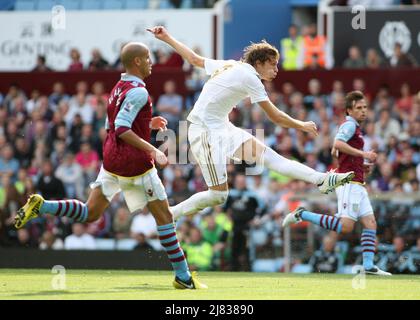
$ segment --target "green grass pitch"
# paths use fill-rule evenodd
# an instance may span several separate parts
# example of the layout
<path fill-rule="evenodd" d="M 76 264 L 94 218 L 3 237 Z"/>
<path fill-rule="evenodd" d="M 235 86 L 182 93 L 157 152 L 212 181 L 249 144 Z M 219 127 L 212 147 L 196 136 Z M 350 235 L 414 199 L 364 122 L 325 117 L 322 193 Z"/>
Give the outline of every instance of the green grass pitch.
<path fill-rule="evenodd" d="M 420 299 L 420 276 L 411 275 L 384 277 L 367 276 L 364 289 L 354 289 L 352 284 L 363 285 L 359 280 L 353 280 L 353 275 L 319 274 L 250 273 L 214 272 L 201 272 L 198 277 L 209 286 L 209 290 L 175 290 L 172 286 L 173 276 L 171 272 L 163 271 L 80 270 L 66 270 L 66 290 L 55 290 L 52 285 L 54 275 L 51 270 L 41 269 L 0 269 L 0 299 L 12 299 L 16 300 L 25 299 L 81 299 L 85 300 L 104 299 L 135 299 L 176 300 L 180 299 L 197 300 L 249 299 L 254 300 L 285 299 L 381 299 Z"/>

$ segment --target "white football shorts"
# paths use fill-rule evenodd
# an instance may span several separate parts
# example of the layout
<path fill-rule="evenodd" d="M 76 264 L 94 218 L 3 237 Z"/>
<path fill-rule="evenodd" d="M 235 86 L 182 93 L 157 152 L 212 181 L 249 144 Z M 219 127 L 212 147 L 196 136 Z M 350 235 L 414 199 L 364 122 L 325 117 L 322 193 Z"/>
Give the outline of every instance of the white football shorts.
<path fill-rule="evenodd" d="M 156 168 L 153 168 L 142 175 L 134 177 L 124 177 L 118 176 L 106 171 L 102 166 L 101 169 L 95 182 L 90 184 L 91 190 L 100 186 L 102 190 L 102 192 L 109 202 L 111 202 L 114 196 L 121 191 L 122 191 L 125 200 L 130 212 L 143 209 L 147 204 L 149 202 L 156 200 L 165 200 L 167 197 L 164 187 L 158 175 Z"/>
<path fill-rule="evenodd" d="M 200 167 L 206 183 L 209 187 L 224 184 L 227 180 L 227 172 L 226 168 L 228 159 L 239 160 L 234 157 L 234 154 L 242 144 L 253 137 L 250 133 L 237 127 L 230 123 L 226 126 L 219 129 L 211 129 L 198 124 L 190 123 L 188 131 L 188 138 L 190 145 L 191 151 Z"/>
<path fill-rule="evenodd" d="M 336 188 L 336 192 L 338 203 L 338 212 L 335 217 L 346 217 L 356 221 L 365 216 L 372 215 L 373 211 L 368 195 L 366 188 L 362 185 L 357 183 L 349 183 Z"/>

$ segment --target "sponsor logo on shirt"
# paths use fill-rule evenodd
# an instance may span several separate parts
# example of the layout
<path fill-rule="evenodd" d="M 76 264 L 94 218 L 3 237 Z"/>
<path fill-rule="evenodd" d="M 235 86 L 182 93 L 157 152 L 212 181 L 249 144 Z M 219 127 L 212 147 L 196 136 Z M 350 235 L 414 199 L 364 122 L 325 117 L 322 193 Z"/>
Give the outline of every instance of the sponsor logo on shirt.
<path fill-rule="evenodd" d="M 124 108 L 125 111 L 130 112 L 132 110 L 133 106 L 130 102 L 127 102 L 127 103 Z"/>

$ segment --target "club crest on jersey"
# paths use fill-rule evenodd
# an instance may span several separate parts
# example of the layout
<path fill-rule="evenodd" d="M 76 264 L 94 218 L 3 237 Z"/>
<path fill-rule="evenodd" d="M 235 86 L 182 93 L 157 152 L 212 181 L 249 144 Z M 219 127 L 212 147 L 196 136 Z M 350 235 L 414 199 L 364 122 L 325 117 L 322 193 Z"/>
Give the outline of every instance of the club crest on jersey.
<path fill-rule="evenodd" d="M 149 189 L 145 192 L 150 196 L 148 197 L 152 197 L 153 195 L 153 190 L 151 189 Z"/>
<path fill-rule="evenodd" d="M 346 210 L 347 205 L 345 202 L 343 205 L 344 210 L 345 208 Z"/>

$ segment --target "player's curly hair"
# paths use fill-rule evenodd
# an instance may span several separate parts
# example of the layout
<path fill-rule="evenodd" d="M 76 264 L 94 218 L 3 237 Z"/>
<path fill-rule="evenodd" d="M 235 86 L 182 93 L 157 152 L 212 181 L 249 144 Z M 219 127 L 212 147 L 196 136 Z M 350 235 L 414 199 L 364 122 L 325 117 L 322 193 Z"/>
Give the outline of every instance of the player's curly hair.
<path fill-rule="evenodd" d="M 244 52 L 243 56 L 241 60 L 254 66 L 258 60 L 259 61 L 264 64 L 268 60 L 274 59 L 278 60 L 280 56 L 279 51 L 272 45 L 268 43 L 264 40 L 260 41 L 262 42 L 256 43 L 252 43 L 248 46 L 244 48 Z"/>
<path fill-rule="evenodd" d="M 356 90 L 356 91 L 349 92 L 345 97 L 345 108 L 347 116 L 348 114 L 348 109 L 352 109 L 357 102 L 358 101 L 364 99 L 366 99 L 365 98 L 364 94 L 360 91 Z"/>

